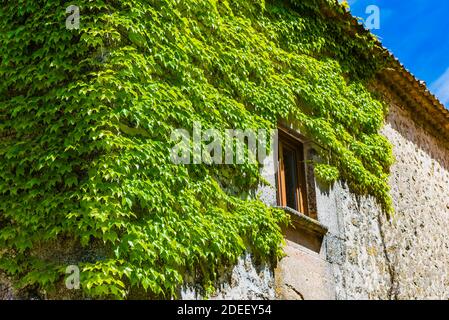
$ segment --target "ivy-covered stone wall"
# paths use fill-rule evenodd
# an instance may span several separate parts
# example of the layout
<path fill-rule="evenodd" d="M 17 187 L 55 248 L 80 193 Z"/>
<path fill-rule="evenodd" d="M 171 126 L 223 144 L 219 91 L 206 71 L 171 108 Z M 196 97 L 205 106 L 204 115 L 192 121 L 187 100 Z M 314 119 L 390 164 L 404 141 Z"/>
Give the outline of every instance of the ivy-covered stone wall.
<path fill-rule="evenodd" d="M 396 215 L 391 219 L 383 215 L 373 199 L 359 198 L 340 186 L 336 187 L 336 211 L 343 254 L 334 266 L 336 271 L 337 297 L 343 299 L 449 299 L 449 220 L 449 152 L 447 141 L 432 135 L 421 125 L 412 120 L 410 111 L 399 106 L 404 105 L 400 100 L 390 99 L 390 112 L 382 132 L 392 144 L 396 161 L 392 168 L 390 182 Z"/>
<path fill-rule="evenodd" d="M 251 299 L 273 299 L 277 298 L 300 299 L 449 299 L 449 206 L 449 149 L 442 139 L 431 134 L 420 124 L 413 121 L 409 110 L 400 107 L 402 101 L 392 98 L 387 100 L 391 109 L 381 132 L 392 143 L 396 162 L 393 166 L 390 183 L 396 215 L 392 218 L 387 217 L 373 198 L 359 196 L 351 192 L 344 183 L 338 182 L 331 188 L 323 188 L 316 184 L 316 203 L 320 222 L 329 228 L 320 255 L 290 242 L 285 250 L 287 257 L 280 261 L 275 272 L 275 264 L 261 264 L 248 254 L 239 258 L 235 267 L 221 270 L 216 292 L 210 298 Z M 35 293 L 14 291 L 12 280 L 0 275 L 0 299 L 29 298 L 46 298 Z M 184 286 L 179 296 L 186 299 L 203 298 L 201 284 Z M 266 187 L 261 190 L 265 193 L 265 201 L 272 206 L 276 201 L 276 193 Z M 67 253 L 55 246 L 53 252 L 68 257 Z M 81 257 L 87 257 L 99 251 L 77 253 Z M 71 297 L 66 290 L 59 297 Z M 274 163 L 267 162 L 268 167 Z"/>
<path fill-rule="evenodd" d="M 314 182 L 313 186 L 319 222 L 329 228 L 319 253 L 307 249 L 289 239 L 284 249 L 286 255 L 279 263 L 275 272 L 276 294 L 278 298 L 291 299 L 449 299 L 449 191 L 449 152 L 448 143 L 443 136 L 436 136 L 424 119 L 417 121 L 403 101 L 387 88 L 381 87 L 390 111 L 381 133 L 392 143 L 395 160 L 389 182 L 396 215 L 390 217 L 384 213 L 374 198 L 358 195 L 352 192 L 345 182 L 339 181 L 330 187 Z M 266 187 L 261 190 L 267 203 L 276 203 L 275 190 Z M 271 181 L 274 186 L 275 180 L 273 176 Z"/>
<path fill-rule="evenodd" d="M 393 162 L 390 143 L 379 134 L 387 106 L 365 85 L 384 64 L 384 54 L 374 36 L 355 28 L 344 17 L 346 10 L 334 0 L 253 0 L 119 0 L 79 0 L 80 29 L 66 28 L 66 0 L 8 1 L 0 5 L 0 181 L 0 269 L 20 288 L 47 296 L 57 295 L 70 264 L 80 268 L 82 296 L 96 298 L 177 297 L 181 286 L 189 276 L 201 284 L 205 294 L 212 294 L 221 266 L 233 266 L 248 249 L 260 260 L 273 261 L 281 255 L 282 234 L 279 225 L 288 219 L 284 213 L 264 205 L 252 192 L 261 183 L 260 164 L 232 165 L 176 165 L 171 160 L 171 133 L 176 129 L 190 129 L 194 121 L 209 129 L 273 129 L 280 118 L 292 120 L 311 138 L 328 150 L 316 168 L 316 176 L 329 183 L 343 177 L 355 193 L 372 195 L 387 213 L 393 213 L 388 180 L 390 166 Z M 48 254 L 59 245 L 58 254 Z"/>

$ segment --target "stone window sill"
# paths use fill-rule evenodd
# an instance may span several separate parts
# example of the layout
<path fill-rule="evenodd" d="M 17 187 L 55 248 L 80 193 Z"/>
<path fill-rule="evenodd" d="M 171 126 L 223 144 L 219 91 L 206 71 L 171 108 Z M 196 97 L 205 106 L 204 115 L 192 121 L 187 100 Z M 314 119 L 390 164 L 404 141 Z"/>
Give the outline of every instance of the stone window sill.
<path fill-rule="evenodd" d="M 287 207 L 275 207 L 281 209 L 290 214 L 292 225 L 284 229 L 286 239 L 298 244 L 318 253 L 321 251 L 321 248 L 324 237 L 328 233 L 328 228 L 322 224 L 318 221 L 311 218 L 297 211 Z"/>

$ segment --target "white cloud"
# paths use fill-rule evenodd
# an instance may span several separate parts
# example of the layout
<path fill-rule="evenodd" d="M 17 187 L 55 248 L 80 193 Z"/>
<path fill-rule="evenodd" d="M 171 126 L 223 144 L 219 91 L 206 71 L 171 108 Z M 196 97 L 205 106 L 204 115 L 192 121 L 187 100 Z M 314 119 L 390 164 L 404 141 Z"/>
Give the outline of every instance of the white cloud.
<path fill-rule="evenodd" d="M 430 87 L 434 94 L 439 98 L 442 103 L 449 107 L 449 67 L 440 77 L 440 78 L 433 83 L 432 83 Z"/>

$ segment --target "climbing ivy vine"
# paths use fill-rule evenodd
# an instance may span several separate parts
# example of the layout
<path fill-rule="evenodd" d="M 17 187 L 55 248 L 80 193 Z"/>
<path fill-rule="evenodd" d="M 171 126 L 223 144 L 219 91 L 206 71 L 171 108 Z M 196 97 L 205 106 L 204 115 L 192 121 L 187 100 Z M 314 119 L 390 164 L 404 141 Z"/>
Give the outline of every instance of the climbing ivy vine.
<path fill-rule="evenodd" d="M 76 264 L 81 268 L 81 288 L 88 297 L 125 298 L 140 290 L 154 297 L 177 297 L 182 283 L 188 278 L 201 283 L 206 293 L 211 292 L 220 266 L 232 266 L 247 249 L 261 259 L 277 259 L 281 254 L 282 234 L 279 225 L 288 221 L 284 213 L 267 207 L 251 193 L 260 183 L 260 166 L 248 164 L 239 166 L 175 165 L 170 160 L 170 134 L 174 128 L 192 128 L 194 122 L 200 122 L 204 128 L 274 129 L 281 118 L 291 121 L 322 147 L 323 164 L 316 164 L 316 174 L 322 181 L 331 182 L 339 178 L 346 180 L 354 191 L 374 196 L 388 213 L 392 211 L 387 179 L 393 155 L 388 141 L 379 134 L 386 111 L 381 101 L 367 89 L 368 82 L 382 66 L 382 59 L 375 49 L 377 42 L 366 32 L 348 32 L 349 22 L 341 18 L 345 9 L 332 1 L 194 0 L 77 0 L 81 15 L 80 30 L 66 30 L 65 1 L 17 1 L 0 4 L 0 177 L 0 270 L 16 279 L 19 287 L 51 292 L 62 280 L 67 265 Z"/>

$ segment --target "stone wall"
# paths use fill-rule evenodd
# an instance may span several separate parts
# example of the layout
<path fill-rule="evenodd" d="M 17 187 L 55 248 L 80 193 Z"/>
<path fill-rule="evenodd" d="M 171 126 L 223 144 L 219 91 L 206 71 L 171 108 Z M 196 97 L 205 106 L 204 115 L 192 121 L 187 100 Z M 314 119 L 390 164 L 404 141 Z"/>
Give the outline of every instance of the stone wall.
<path fill-rule="evenodd" d="M 16 298 L 17 294 L 13 288 L 12 284 L 4 275 L 0 274 L 0 300 L 12 300 Z"/>
<path fill-rule="evenodd" d="M 211 298 L 213 300 L 217 299 L 224 300 L 272 300 L 276 298 L 275 291 L 275 279 L 272 266 L 267 264 L 259 265 L 255 262 L 250 253 L 248 253 L 239 259 L 237 265 L 230 270 L 223 270 L 221 278 L 219 279 L 218 290 Z M 181 299 L 186 300 L 199 299 L 203 299 L 200 289 L 191 285 L 185 287 L 181 292 Z"/>
<path fill-rule="evenodd" d="M 329 188 L 318 186 L 309 175 L 309 195 L 314 197 L 313 201 L 319 222 L 328 228 L 320 251 L 313 252 L 291 241 L 285 247 L 286 257 L 280 262 L 276 272 L 276 293 L 279 298 L 292 299 L 449 299 L 449 153 L 448 142 L 436 137 L 414 120 L 409 111 L 400 107 L 398 102 L 390 97 L 390 112 L 382 132 L 393 145 L 396 161 L 392 168 L 390 183 L 396 213 L 394 217 L 387 217 L 373 198 L 356 196 L 346 186 L 344 182 L 340 182 Z M 262 199 L 269 204 L 275 202 L 275 193 L 264 187 Z"/>
<path fill-rule="evenodd" d="M 280 262 L 276 269 L 276 296 L 278 299 L 293 300 L 331 300 L 335 299 L 335 284 L 331 268 L 328 262 L 320 255 L 301 246 L 294 242 L 287 240 L 284 251 L 286 255 Z"/>
<path fill-rule="evenodd" d="M 319 213 L 323 223 L 331 225 L 326 241 L 327 260 L 331 263 L 336 283 L 336 298 L 341 299 L 449 299 L 449 151 L 438 138 L 432 136 L 423 128 L 412 120 L 408 113 L 392 102 L 390 108 L 390 113 L 382 133 L 393 143 L 396 162 L 393 166 L 390 181 L 396 214 L 391 218 L 385 217 L 373 199 L 356 197 L 342 184 L 337 184 L 333 190 L 319 190 L 317 203 L 321 206 Z"/>

